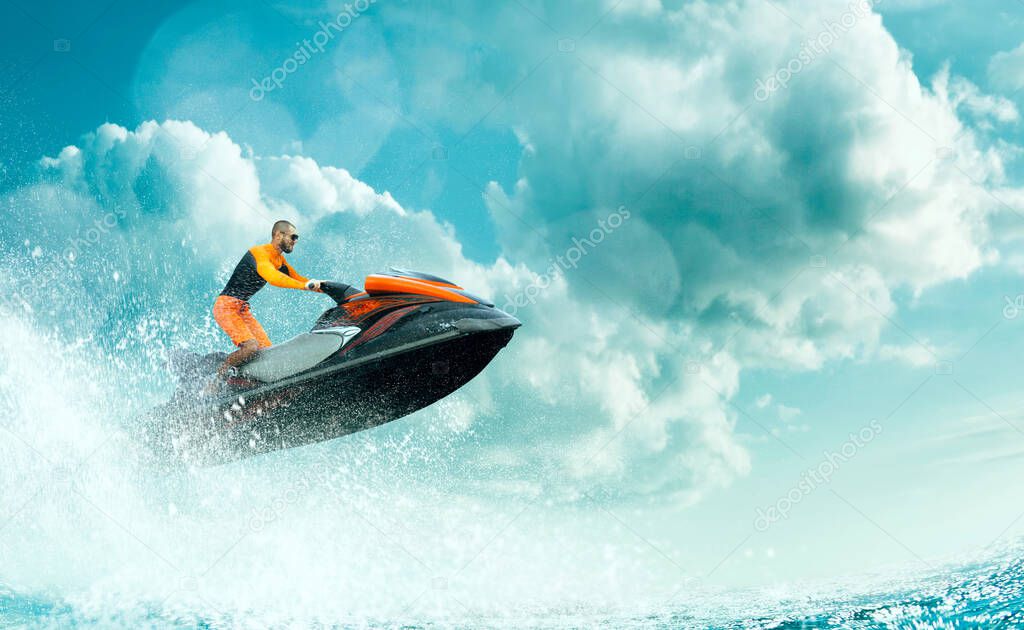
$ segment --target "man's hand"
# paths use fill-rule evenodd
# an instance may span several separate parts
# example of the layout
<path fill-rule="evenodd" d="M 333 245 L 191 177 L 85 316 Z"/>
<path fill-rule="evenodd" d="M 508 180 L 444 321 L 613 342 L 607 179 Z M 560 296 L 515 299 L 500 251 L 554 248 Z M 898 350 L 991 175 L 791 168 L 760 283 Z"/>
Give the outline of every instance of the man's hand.
<path fill-rule="evenodd" d="M 312 279 L 307 282 L 306 287 L 307 289 L 312 291 L 321 292 L 321 280 Z"/>

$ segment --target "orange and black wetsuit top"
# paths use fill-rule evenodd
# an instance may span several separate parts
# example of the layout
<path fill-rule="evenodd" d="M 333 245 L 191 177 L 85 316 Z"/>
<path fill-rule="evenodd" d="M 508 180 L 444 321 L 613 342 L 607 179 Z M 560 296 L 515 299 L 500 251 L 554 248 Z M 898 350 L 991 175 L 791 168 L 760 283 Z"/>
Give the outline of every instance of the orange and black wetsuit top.
<path fill-rule="evenodd" d="M 227 296 L 246 301 L 269 282 L 273 286 L 296 289 L 305 289 L 307 279 L 294 270 L 286 260 L 281 252 L 272 244 L 263 244 L 249 249 L 236 266 L 221 295 Z"/>

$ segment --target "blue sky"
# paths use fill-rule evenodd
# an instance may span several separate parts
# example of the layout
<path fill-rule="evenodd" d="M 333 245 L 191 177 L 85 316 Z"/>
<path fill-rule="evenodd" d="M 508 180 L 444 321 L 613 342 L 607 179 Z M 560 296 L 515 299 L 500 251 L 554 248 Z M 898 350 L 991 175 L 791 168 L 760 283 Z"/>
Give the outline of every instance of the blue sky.
<path fill-rule="evenodd" d="M 224 273 L 275 212 L 296 216 L 308 246 L 293 257 L 303 272 L 355 279 L 391 263 L 423 266 L 504 301 L 536 284 L 555 259 L 622 206 L 632 215 L 521 313 L 526 324 L 493 373 L 425 420 L 465 434 L 452 453 L 489 492 L 548 491 L 538 470 L 566 479 L 552 492 L 559 510 L 596 510 L 583 493 L 595 495 L 615 536 L 637 535 L 697 574 L 737 584 L 852 571 L 986 546 L 1019 524 L 1024 447 L 1024 401 L 1018 386 L 1024 317 L 1005 317 L 1006 299 L 1021 295 L 1024 177 L 1020 156 L 1024 94 L 1024 2 L 880 2 L 853 25 L 763 102 L 754 86 L 797 59 L 803 43 L 852 10 L 843 2 L 408 2 L 379 0 L 257 101 L 250 91 L 343 10 L 332 2 L 274 2 L 16 4 L 4 8 L 4 79 L 0 110 L 4 201 L 13 217 L 3 249 L 20 273 L 35 274 L 99 215 L 121 208 L 127 213 L 101 248 L 89 250 L 69 271 L 95 279 L 83 328 L 65 334 L 133 335 L 154 302 L 171 310 L 155 338 L 218 347 L 223 342 L 203 319 Z M 873 420 L 884 429 L 832 478 L 764 532 L 753 528 L 758 509 L 777 503 L 812 468 Z M 280 293 L 261 297 L 256 306 L 277 340 L 299 331 L 321 306 Z M 40 327 L 51 326 L 46 309 L 36 304 L 31 318 Z M 180 262 L 171 276 L 159 276 L 160 264 Z"/>

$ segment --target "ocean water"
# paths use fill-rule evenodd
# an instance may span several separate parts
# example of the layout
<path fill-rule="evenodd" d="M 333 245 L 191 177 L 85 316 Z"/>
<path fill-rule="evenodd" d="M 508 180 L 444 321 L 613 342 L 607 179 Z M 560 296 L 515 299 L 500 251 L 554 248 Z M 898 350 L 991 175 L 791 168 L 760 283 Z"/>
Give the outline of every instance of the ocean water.
<path fill-rule="evenodd" d="M 220 611 L 212 604 L 198 601 L 193 606 L 157 601 L 113 601 L 102 603 L 19 593 L 0 586 L 0 627 L 85 628 L 127 627 L 132 628 L 367 628 L 579 628 L 602 627 L 627 628 L 730 628 L 742 629 L 807 628 L 940 628 L 1019 627 L 1024 625 L 1024 561 L 1006 557 L 945 570 L 941 575 L 909 577 L 875 584 L 858 594 L 855 585 L 835 586 L 827 593 L 818 588 L 791 598 L 765 591 L 682 595 L 676 604 L 644 613 L 619 611 L 598 613 L 578 608 L 539 608 L 486 613 L 469 610 L 445 613 L 397 615 L 391 618 L 379 617 L 300 615 L 284 617 L 254 610 Z"/>

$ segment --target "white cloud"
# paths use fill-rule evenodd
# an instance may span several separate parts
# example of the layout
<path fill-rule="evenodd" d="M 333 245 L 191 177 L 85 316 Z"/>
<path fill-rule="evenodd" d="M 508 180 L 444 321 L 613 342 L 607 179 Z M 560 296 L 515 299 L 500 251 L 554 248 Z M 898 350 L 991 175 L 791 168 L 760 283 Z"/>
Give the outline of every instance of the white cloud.
<path fill-rule="evenodd" d="M 756 80 L 786 65 L 807 38 L 786 16 L 765 3 L 750 2 L 731 7 L 697 3 L 662 9 L 657 17 L 608 15 L 609 24 L 628 19 L 630 27 L 577 48 L 579 60 L 555 58 L 516 88 L 514 109 L 494 111 L 495 124 L 512 123 L 530 141 L 514 191 L 491 186 L 486 197 L 506 255 L 538 266 L 559 252 L 559 244 L 587 230 L 595 209 L 629 203 L 657 179 L 657 184 L 634 208 L 637 219 L 580 269 L 651 315 L 697 313 L 704 333 L 718 327 L 723 339 L 745 325 L 730 348 L 745 361 L 813 369 L 829 359 L 854 356 L 877 343 L 878 333 L 895 310 L 890 291 L 903 285 L 914 292 L 970 273 L 998 259 L 989 241 L 988 220 L 1003 210 L 982 187 L 1005 177 L 1003 163 L 1013 150 L 981 141 L 958 115 L 994 123 L 1016 121 L 1017 111 L 1008 101 L 984 94 L 964 80 L 941 73 L 930 88 L 921 85 L 904 55 L 875 14 L 861 19 L 840 38 L 827 55 L 794 78 L 789 88 L 761 104 L 752 99 Z M 843 13 L 847 3 L 789 2 L 784 11 L 811 23 Z M 512 58 L 527 58 L 541 43 L 530 36 L 513 43 L 499 36 L 496 45 Z M 475 77 L 467 75 L 448 88 L 464 92 Z M 816 253 L 829 258 L 825 269 L 808 268 Z M 595 293 L 577 279 L 572 289 L 597 300 Z M 686 160 L 687 147 L 700 147 L 700 159 Z M 953 148 L 950 160 L 936 157 L 945 145 Z"/>
<path fill-rule="evenodd" d="M 803 412 L 800 408 L 788 406 L 780 403 L 777 407 L 778 416 L 781 421 L 785 423 L 789 423 L 796 419 Z"/>
<path fill-rule="evenodd" d="M 991 58 L 988 67 L 988 76 L 990 81 L 995 87 L 1007 91 L 1014 91 L 1024 88 L 1024 43 L 1014 49 L 998 53 Z"/>
<path fill-rule="evenodd" d="M 879 347 L 878 356 L 881 360 L 899 361 L 914 367 L 934 367 L 938 360 L 938 354 L 934 348 L 916 343 L 909 343 L 905 345 L 895 345 L 885 344 Z"/>
<path fill-rule="evenodd" d="M 962 108 L 978 119 L 990 119 L 995 122 L 1002 123 L 1014 122 L 1019 120 L 1019 114 L 1013 102 L 1003 97 L 985 94 L 975 85 L 963 77 L 951 77 L 948 62 L 933 81 L 933 86 L 938 96 L 948 100 L 954 108 Z"/>
<path fill-rule="evenodd" d="M 940 423 L 928 441 L 928 445 L 941 456 L 939 464 L 975 466 L 1024 457 L 1024 450 L 1017 445 L 1024 430 L 1024 413 L 1019 400 L 1000 401 L 999 407 L 1004 410 L 1001 414 L 986 413 L 979 415 L 964 415 L 950 418 Z"/>

